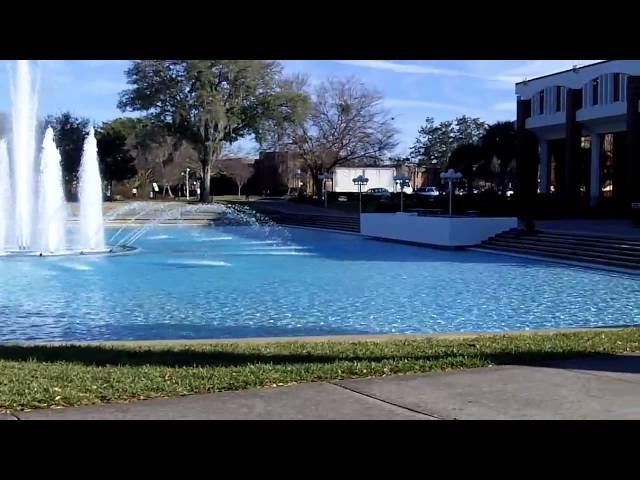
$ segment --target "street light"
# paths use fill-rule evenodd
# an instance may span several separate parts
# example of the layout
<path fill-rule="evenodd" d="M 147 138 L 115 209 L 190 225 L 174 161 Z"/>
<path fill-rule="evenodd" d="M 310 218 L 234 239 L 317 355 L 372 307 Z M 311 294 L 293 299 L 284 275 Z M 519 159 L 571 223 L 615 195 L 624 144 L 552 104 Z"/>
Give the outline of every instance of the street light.
<path fill-rule="evenodd" d="M 403 212 L 403 194 L 404 188 L 410 185 L 410 177 L 404 174 L 402 174 L 394 176 L 394 180 L 399 187 L 400 187 L 401 199 L 401 212 Z"/>
<path fill-rule="evenodd" d="M 359 176 L 352 179 L 353 183 L 358 186 L 359 196 L 359 207 L 360 215 L 362 212 L 362 186 L 366 186 L 369 180 L 369 179 L 363 176 L 364 175 L 359 175 Z"/>
<path fill-rule="evenodd" d="M 449 216 L 452 216 L 452 206 L 453 190 L 452 186 L 453 182 L 457 182 L 462 178 L 462 174 L 460 172 L 456 172 L 452 169 L 449 170 L 440 174 L 440 178 L 448 181 L 449 187 Z"/>
<path fill-rule="evenodd" d="M 189 200 L 189 176 L 190 168 L 186 168 L 186 176 L 184 171 L 181 175 L 185 176 L 186 191 L 186 198 L 188 202 Z"/>
<path fill-rule="evenodd" d="M 324 199 L 325 208 L 327 208 L 327 201 L 328 197 L 326 187 L 326 181 L 328 180 L 332 180 L 332 175 L 328 172 L 324 173 L 326 174 L 322 174 L 318 177 L 322 182 L 322 192 Z"/>

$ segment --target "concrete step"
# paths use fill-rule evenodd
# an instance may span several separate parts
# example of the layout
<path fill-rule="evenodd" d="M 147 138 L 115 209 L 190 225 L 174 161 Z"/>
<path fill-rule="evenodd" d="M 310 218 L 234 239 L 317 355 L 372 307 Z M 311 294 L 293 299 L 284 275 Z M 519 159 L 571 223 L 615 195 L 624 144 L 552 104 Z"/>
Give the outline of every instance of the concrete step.
<path fill-rule="evenodd" d="M 610 253 L 615 252 L 624 255 L 636 256 L 640 257 L 640 248 L 616 244 L 608 245 L 596 243 L 584 242 L 569 240 L 556 240 L 542 239 L 534 236 L 514 237 L 507 235 L 498 235 L 489 240 L 507 241 L 518 243 L 524 245 L 528 245 L 537 246 L 542 245 L 575 250 L 581 250 L 596 253 Z"/>
<path fill-rule="evenodd" d="M 609 238 L 593 236 L 569 235 L 549 233 L 544 232 L 533 234 L 519 233 L 512 231 L 501 233 L 500 236 L 514 238 L 541 239 L 558 242 L 573 242 L 587 245 L 617 246 L 632 249 L 640 249 L 640 241 L 633 239 L 613 238 Z"/>
<path fill-rule="evenodd" d="M 591 264 L 622 268 L 633 270 L 640 270 L 640 266 L 639 264 L 622 261 L 608 260 L 600 258 L 586 257 L 579 255 L 545 252 L 547 253 L 534 252 L 530 249 L 510 246 L 498 246 L 487 244 L 483 244 L 477 249 L 484 250 L 502 252 L 508 252 L 539 257 L 543 259 L 546 257 L 551 258 Z"/>
<path fill-rule="evenodd" d="M 499 239 L 485 241 L 481 246 L 493 246 L 499 248 L 517 248 L 523 250 L 545 254 L 577 255 L 584 258 L 599 259 L 610 261 L 621 261 L 638 265 L 640 268 L 640 255 L 626 255 L 615 252 L 595 252 L 583 249 L 560 248 L 560 247 L 543 244 L 535 244 L 518 242 Z"/>

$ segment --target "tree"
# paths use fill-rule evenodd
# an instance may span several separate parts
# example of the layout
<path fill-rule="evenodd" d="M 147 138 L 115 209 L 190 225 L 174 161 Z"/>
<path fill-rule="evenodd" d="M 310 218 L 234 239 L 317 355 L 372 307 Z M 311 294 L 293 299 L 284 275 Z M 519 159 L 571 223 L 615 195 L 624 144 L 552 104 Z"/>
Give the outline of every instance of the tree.
<path fill-rule="evenodd" d="M 458 145 L 478 142 L 488 127 L 486 123 L 478 118 L 474 118 L 463 115 L 464 116 L 458 117 L 454 120 L 454 144 Z"/>
<path fill-rule="evenodd" d="M 449 156 L 458 145 L 477 142 L 487 128 L 486 124 L 478 118 L 463 116 L 450 121 L 446 121 L 436 124 L 432 117 L 427 117 L 424 124 L 419 130 L 416 140 L 411 148 L 411 157 L 421 165 L 436 165 L 441 168 L 447 163 Z"/>
<path fill-rule="evenodd" d="M 65 193 L 67 200 L 71 200 L 74 195 L 74 187 L 76 184 L 82 153 L 85 138 L 88 134 L 90 123 L 89 119 L 82 117 L 76 117 L 67 111 L 56 116 L 51 115 L 45 118 L 44 127 L 51 126 L 54 131 L 55 141 L 61 156 L 61 162 L 65 187 Z"/>
<path fill-rule="evenodd" d="M 242 158 L 229 158 L 227 159 L 221 159 L 218 165 L 220 172 L 231 178 L 235 182 L 238 187 L 238 197 L 240 198 L 242 188 L 254 173 L 254 166 Z"/>
<path fill-rule="evenodd" d="M 134 164 L 135 158 L 128 147 L 127 142 L 130 133 L 127 128 L 127 123 L 116 119 L 101 126 L 96 135 L 102 177 L 109 185 L 109 192 L 113 192 L 113 181 L 125 181 L 135 176 L 137 172 L 137 170 Z"/>
<path fill-rule="evenodd" d="M 486 154 L 482 147 L 475 143 L 464 143 L 454 148 L 449 157 L 447 164 L 447 168 L 453 169 L 461 173 L 464 177 L 467 183 L 467 190 L 468 194 L 473 194 L 473 181 L 476 177 L 476 171 L 486 160 Z"/>
<path fill-rule="evenodd" d="M 313 179 L 316 194 L 321 191 L 320 175 L 340 165 L 359 162 L 372 157 L 378 157 L 392 150 L 397 144 L 395 139 L 396 130 L 388 113 L 382 106 L 382 97 L 355 78 L 351 77 L 346 79 L 330 79 L 321 83 L 315 90 L 309 116 L 304 121 L 292 122 L 289 134 L 291 144 L 296 152 L 302 159 Z"/>
<path fill-rule="evenodd" d="M 486 129 L 480 141 L 482 147 L 486 153 L 486 158 L 489 163 L 487 170 L 491 170 L 494 174 L 497 185 L 504 195 L 506 192 L 506 186 L 513 178 L 515 170 L 515 162 L 518 151 L 518 146 L 516 130 L 513 122 L 497 122 Z"/>
<path fill-rule="evenodd" d="M 520 217 L 524 220 L 525 229 L 532 234 L 535 230 L 534 214 L 535 208 L 535 201 L 537 197 L 539 156 L 538 149 L 538 140 L 535 134 L 528 130 L 524 129 L 517 134 L 516 182 L 516 199 L 518 204 Z"/>
<path fill-rule="evenodd" d="M 266 119 L 272 118 L 292 101 L 291 92 L 282 92 L 280 83 L 281 67 L 277 62 L 267 61 L 213 60 L 146 60 L 133 62 L 126 72 L 128 84 L 132 87 L 121 93 L 118 106 L 123 110 L 146 112 L 149 119 L 165 127 L 172 137 L 188 142 L 197 153 L 202 171 L 201 202 L 209 202 L 211 169 L 220 155 L 225 142 L 231 143 L 247 135 L 259 136 Z"/>
<path fill-rule="evenodd" d="M 455 148 L 454 133 L 454 125 L 452 121 L 447 121 L 436 124 L 432 117 L 426 117 L 424 125 L 420 128 L 415 142 L 410 151 L 413 158 L 421 165 L 436 165 L 440 167 L 444 166 L 451 152 Z"/>
<path fill-rule="evenodd" d="M 11 132 L 11 119 L 10 115 L 6 112 L 0 112 L 0 139 L 7 139 Z"/>

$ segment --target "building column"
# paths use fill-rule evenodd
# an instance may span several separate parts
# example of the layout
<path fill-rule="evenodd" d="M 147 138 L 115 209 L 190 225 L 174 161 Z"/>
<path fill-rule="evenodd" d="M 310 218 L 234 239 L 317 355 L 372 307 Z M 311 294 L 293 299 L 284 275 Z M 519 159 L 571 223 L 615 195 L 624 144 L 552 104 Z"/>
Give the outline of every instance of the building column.
<path fill-rule="evenodd" d="M 539 180 L 538 189 L 541 194 L 547 194 L 549 187 L 549 181 L 550 177 L 549 172 L 549 163 L 550 165 L 548 142 L 547 140 L 539 140 L 540 150 L 540 159 Z"/>
<path fill-rule="evenodd" d="M 627 131 L 627 140 L 625 160 L 625 173 L 626 179 L 623 197 L 627 204 L 623 206 L 630 209 L 630 202 L 640 202 L 640 76 L 628 76 L 627 87 L 627 117 L 626 121 Z"/>
<path fill-rule="evenodd" d="M 591 153 L 590 176 L 590 204 L 592 207 L 598 205 L 600 198 L 600 176 L 601 140 L 602 136 L 598 133 L 591 133 Z"/>
<path fill-rule="evenodd" d="M 576 119 L 576 111 L 581 108 L 582 100 L 582 90 L 567 88 L 566 113 L 565 134 L 566 142 L 565 165 L 562 182 L 558 182 L 559 192 L 562 192 L 564 198 L 574 201 L 578 196 L 578 185 L 576 179 L 576 165 L 580 151 L 581 137 L 581 125 Z"/>

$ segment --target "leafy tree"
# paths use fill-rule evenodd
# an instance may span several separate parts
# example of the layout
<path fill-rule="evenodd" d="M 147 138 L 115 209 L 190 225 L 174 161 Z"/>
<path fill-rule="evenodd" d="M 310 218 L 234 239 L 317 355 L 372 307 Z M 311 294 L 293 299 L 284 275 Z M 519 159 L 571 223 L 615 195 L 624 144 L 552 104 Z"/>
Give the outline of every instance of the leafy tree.
<path fill-rule="evenodd" d="M 74 195 L 74 186 L 76 185 L 85 137 L 87 136 L 90 124 L 90 120 L 83 117 L 76 117 L 68 111 L 55 116 L 51 115 L 46 117 L 43 127 L 51 126 L 54 131 L 55 142 L 60 152 L 63 175 L 63 179 L 65 186 L 65 193 L 67 200 L 71 200 Z"/>
<path fill-rule="evenodd" d="M 420 165 L 437 165 L 441 167 L 445 165 L 451 151 L 455 148 L 454 135 L 454 125 L 452 121 L 447 121 L 436 124 L 432 117 L 427 117 L 424 124 L 419 130 L 416 140 L 411 148 L 411 155 Z"/>
<path fill-rule="evenodd" d="M 454 144 L 459 145 L 478 142 L 486 130 L 488 126 L 487 124 L 478 118 L 474 118 L 463 115 L 464 116 L 459 117 L 454 120 Z"/>
<path fill-rule="evenodd" d="M 116 119 L 101 126 L 96 135 L 97 139 L 99 158 L 102 177 L 109 185 L 109 191 L 113 192 L 113 181 L 119 182 L 128 180 L 136 175 L 137 170 L 134 164 L 135 159 L 127 145 L 128 138 L 130 134 L 129 123 L 120 119 Z"/>
<path fill-rule="evenodd" d="M 278 117 L 284 121 L 283 111 L 292 104 L 292 99 L 299 100 L 296 96 L 281 90 L 281 66 L 276 62 L 269 61 L 225 60 L 146 60 L 133 62 L 126 72 L 129 88 L 120 94 L 119 107 L 124 110 L 145 112 L 150 120 L 163 126 L 172 137 L 189 143 L 197 153 L 202 171 L 201 202 L 209 202 L 211 169 L 221 153 L 224 142 L 231 143 L 247 135 L 259 136 L 266 119 Z"/>
<path fill-rule="evenodd" d="M 424 124 L 419 130 L 416 140 L 411 148 L 411 157 L 423 165 L 435 165 L 442 167 L 446 165 L 449 157 L 455 148 L 460 145 L 477 142 L 486 129 L 486 124 L 478 118 L 463 116 L 455 119 L 442 122 L 436 124 L 432 117 L 427 117 Z"/>

